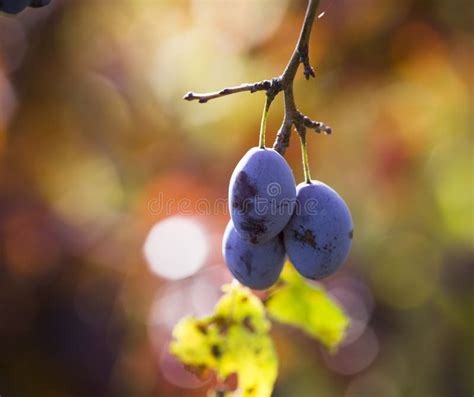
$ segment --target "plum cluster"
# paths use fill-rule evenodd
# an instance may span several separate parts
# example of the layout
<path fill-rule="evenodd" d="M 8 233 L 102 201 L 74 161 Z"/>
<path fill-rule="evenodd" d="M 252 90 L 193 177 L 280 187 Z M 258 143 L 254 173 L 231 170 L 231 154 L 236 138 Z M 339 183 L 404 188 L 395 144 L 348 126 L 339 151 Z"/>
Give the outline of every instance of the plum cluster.
<path fill-rule="evenodd" d="M 39 8 L 48 5 L 52 0 L 0 0 L 0 11 L 11 14 L 16 14 L 22 11 L 27 7 Z"/>
<path fill-rule="evenodd" d="M 241 283 L 253 289 L 267 289 L 277 281 L 282 270 L 287 255 L 295 268 L 304 277 L 316 280 L 323 278 L 335 272 L 345 261 L 351 248 L 353 229 L 351 214 L 346 204 L 339 194 L 322 182 L 317 181 L 305 182 L 296 186 L 293 174 L 285 159 L 273 149 L 255 147 L 249 150 L 237 165 L 230 179 L 229 192 L 229 206 L 231 218 L 224 234 L 222 250 L 225 261 L 232 275 Z"/>

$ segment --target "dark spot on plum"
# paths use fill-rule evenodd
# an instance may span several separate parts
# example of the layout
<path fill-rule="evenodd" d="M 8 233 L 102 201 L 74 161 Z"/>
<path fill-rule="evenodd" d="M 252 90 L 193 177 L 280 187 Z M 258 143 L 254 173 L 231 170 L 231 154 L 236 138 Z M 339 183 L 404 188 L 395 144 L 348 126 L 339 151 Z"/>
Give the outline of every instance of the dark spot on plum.
<path fill-rule="evenodd" d="M 322 249 L 330 254 L 332 254 L 332 253 L 335 248 L 335 247 L 332 243 L 328 242 L 330 243 L 326 243 L 322 248 Z"/>
<path fill-rule="evenodd" d="M 248 297 L 246 296 L 242 296 L 240 300 L 242 304 L 243 303 L 246 303 L 248 301 Z"/>
<path fill-rule="evenodd" d="M 265 224 L 265 219 L 262 219 L 250 217 L 246 217 L 246 220 L 240 223 L 240 228 L 245 232 L 249 234 L 250 240 L 254 244 L 258 242 L 260 235 L 265 234 L 267 230 L 267 226 Z"/>
<path fill-rule="evenodd" d="M 253 208 L 253 200 L 257 194 L 257 190 L 255 185 L 251 183 L 250 179 L 245 171 L 242 171 L 237 175 L 233 189 L 233 208 L 237 209 L 241 212 L 244 213 Z"/>
<path fill-rule="evenodd" d="M 252 264 L 251 266 L 252 260 L 252 255 L 250 251 L 246 251 L 244 254 L 239 257 L 239 258 L 244 264 L 246 268 L 247 274 L 249 276 L 251 276 L 252 270 Z"/>
<path fill-rule="evenodd" d="M 348 235 L 351 240 L 353 237 L 353 230 L 351 230 Z"/>
<path fill-rule="evenodd" d="M 302 226 L 300 225 L 301 232 L 295 229 L 292 230 L 294 235 L 294 239 L 304 244 L 310 245 L 313 249 L 317 249 L 317 244 L 316 239 L 314 234 L 311 229 L 306 229 Z"/>
<path fill-rule="evenodd" d="M 222 355 L 222 353 L 218 345 L 212 345 L 211 348 L 211 354 L 216 358 L 220 358 Z"/>

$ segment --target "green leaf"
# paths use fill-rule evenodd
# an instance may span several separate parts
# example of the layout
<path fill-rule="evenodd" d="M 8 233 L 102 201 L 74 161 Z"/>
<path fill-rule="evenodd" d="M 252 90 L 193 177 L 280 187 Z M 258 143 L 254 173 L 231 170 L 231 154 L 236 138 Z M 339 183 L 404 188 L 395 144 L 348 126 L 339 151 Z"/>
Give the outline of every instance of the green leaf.
<path fill-rule="evenodd" d="M 289 263 L 284 268 L 279 284 L 270 291 L 269 297 L 266 301 L 266 305 L 269 315 L 277 321 L 297 327 L 319 340 L 333 352 L 341 342 L 344 337 L 345 331 L 349 324 L 349 319 L 338 304 L 331 299 L 322 287 L 314 286 L 309 285 L 294 269 Z"/>
<path fill-rule="evenodd" d="M 174 339 L 170 346 L 170 351 L 185 364 L 197 372 L 214 371 L 222 382 L 232 374 L 237 374 L 238 380 L 238 390 L 236 394 L 243 397 L 270 397 L 278 370 L 278 363 L 272 340 L 269 334 L 271 325 L 265 314 L 265 309 L 261 301 L 246 288 L 239 285 L 228 285 L 224 287 L 225 293 L 216 306 L 214 312 L 211 316 L 201 319 L 186 317 L 177 324 L 173 332 Z"/>

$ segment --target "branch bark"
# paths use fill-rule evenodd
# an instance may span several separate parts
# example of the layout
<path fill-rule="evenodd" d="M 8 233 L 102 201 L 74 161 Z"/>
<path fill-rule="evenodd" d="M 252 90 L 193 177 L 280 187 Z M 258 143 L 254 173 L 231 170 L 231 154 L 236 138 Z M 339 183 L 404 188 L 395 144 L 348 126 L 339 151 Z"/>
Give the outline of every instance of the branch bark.
<path fill-rule="evenodd" d="M 265 91 L 271 102 L 277 94 L 283 91 L 284 99 L 285 114 L 281 125 L 277 133 L 273 148 L 283 156 L 288 146 L 293 126 L 302 139 L 305 139 L 306 129 L 309 128 L 318 133 L 323 132 L 327 134 L 331 134 L 331 128 L 321 122 L 315 121 L 304 115 L 298 110 L 295 101 L 293 91 L 294 80 L 300 64 L 303 64 L 305 78 L 315 77 L 315 73 L 310 63 L 308 50 L 311 33 L 317 10 L 319 4 L 319 0 L 309 0 L 302 28 L 296 45 L 292 55 L 282 74 L 269 80 L 264 80 L 259 82 L 243 84 L 238 86 L 225 88 L 219 91 L 208 93 L 195 93 L 191 91 L 186 94 L 183 99 L 190 101 L 196 100 L 201 103 L 205 103 L 210 100 L 241 92 L 250 92 Z"/>

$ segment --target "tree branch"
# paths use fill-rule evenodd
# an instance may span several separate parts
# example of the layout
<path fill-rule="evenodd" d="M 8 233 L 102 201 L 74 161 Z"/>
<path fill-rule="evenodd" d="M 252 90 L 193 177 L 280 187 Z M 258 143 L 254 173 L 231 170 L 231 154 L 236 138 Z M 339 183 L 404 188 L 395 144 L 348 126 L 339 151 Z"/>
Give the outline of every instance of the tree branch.
<path fill-rule="evenodd" d="M 192 91 L 189 92 L 182 98 L 189 101 L 198 100 L 199 103 L 205 103 L 210 100 L 237 93 L 242 92 L 248 91 L 252 93 L 263 90 L 267 91 L 271 85 L 271 81 L 265 80 L 260 82 L 243 84 L 237 86 L 225 88 L 219 91 L 208 93 L 203 93 L 201 94 L 192 92 Z"/>
<path fill-rule="evenodd" d="M 312 27 L 316 16 L 316 12 L 319 4 L 319 0 L 309 0 L 302 28 L 294 51 L 281 76 L 275 77 L 270 80 L 264 80 L 259 82 L 243 84 L 237 86 L 225 88 L 219 91 L 208 93 L 195 93 L 191 91 L 186 94 L 183 99 L 190 101 L 196 100 L 201 103 L 205 103 L 210 100 L 241 92 L 246 92 L 266 91 L 266 95 L 272 100 L 279 92 L 283 91 L 284 97 L 285 114 L 282 124 L 279 129 L 274 143 L 273 148 L 283 155 L 288 147 L 293 125 L 300 136 L 305 134 L 307 128 L 313 129 L 317 133 L 323 132 L 327 134 L 331 134 L 331 129 L 322 122 L 314 121 L 297 110 L 293 92 L 293 85 L 296 74 L 300 64 L 303 64 L 305 78 L 308 79 L 315 76 L 315 72 L 310 63 L 308 49 Z"/>

